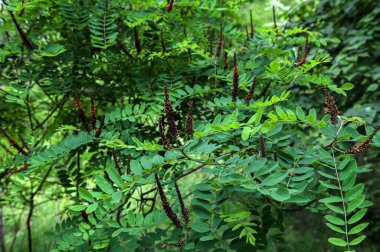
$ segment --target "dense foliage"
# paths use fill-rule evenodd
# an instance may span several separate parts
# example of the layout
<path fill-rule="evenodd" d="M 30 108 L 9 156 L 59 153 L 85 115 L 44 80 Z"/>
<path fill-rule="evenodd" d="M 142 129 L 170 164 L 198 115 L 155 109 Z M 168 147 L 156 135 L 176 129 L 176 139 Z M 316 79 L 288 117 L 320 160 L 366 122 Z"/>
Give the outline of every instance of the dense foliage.
<path fill-rule="evenodd" d="M 341 42 L 333 37 L 323 37 L 319 31 L 297 26 L 284 27 L 277 19 L 274 7 L 271 25 L 257 25 L 255 15 L 247 9 L 249 1 L 123 1 L 112 0 L 45 1 L 8 1 L 2 6 L 0 35 L 1 131 L 0 147 L 2 152 L 0 168 L 2 220 L 6 224 L 15 221 L 15 229 L 7 233 L 3 250 L 17 250 L 15 242 L 18 232 L 24 232 L 29 250 L 49 251 L 265 251 L 271 243 L 284 244 L 284 213 L 309 211 L 327 225 L 331 250 L 352 251 L 365 246 L 366 228 L 370 223 L 363 219 L 373 204 L 365 195 L 365 184 L 356 179 L 369 170 L 358 164 L 356 159 L 370 148 L 380 147 L 379 125 L 367 125 L 363 114 L 342 115 L 334 97 L 348 97 L 347 92 L 355 87 L 350 83 L 334 83 L 331 69 L 325 69 L 332 59 L 327 51 Z M 42 211 L 54 213 L 55 221 L 49 219 L 50 233 L 38 234 L 35 220 Z"/>

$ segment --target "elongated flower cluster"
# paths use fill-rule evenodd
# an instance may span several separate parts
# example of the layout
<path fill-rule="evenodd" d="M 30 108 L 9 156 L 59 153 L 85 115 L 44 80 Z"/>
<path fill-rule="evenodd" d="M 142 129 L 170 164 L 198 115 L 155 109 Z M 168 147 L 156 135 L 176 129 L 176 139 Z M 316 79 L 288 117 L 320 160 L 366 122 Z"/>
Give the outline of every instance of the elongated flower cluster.
<path fill-rule="evenodd" d="M 181 247 L 185 245 L 185 241 L 184 238 L 181 238 L 181 239 L 174 243 L 166 243 L 162 245 L 162 249 L 165 249 L 171 246 L 176 247 Z"/>
<path fill-rule="evenodd" d="M 171 136 L 172 140 L 176 140 L 178 136 L 178 133 L 177 128 L 175 123 L 174 112 L 172 105 L 170 100 L 168 87 L 166 81 L 164 84 L 164 107 L 166 115 L 167 122 L 169 127 L 169 132 Z"/>
<path fill-rule="evenodd" d="M 273 15 L 274 29 L 276 33 L 278 33 L 278 29 L 276 19 L 275 6 L 273 6 L 272 11 Z"/>
<path fill-rule="evenodd" d="M 228 57 L 228 53 L 226 50 L 224 53 L 224 61 L 223 68 L 224 70 L 228 69 L 229 64 Z"/>
<path fill-rule="evenodd" d="M 209 54 L 212 55 L 213 55 L 213 46 L 214 34 L 214 30 L 212 27 L 210 31 L 209 44 Z"/>
<path fill-rule="evenodd" d="M 223 32 L 222 21 L 222 17 L 220 20 L 220 30 L 219 37 L 216 49 L 216 57 L 215 61 L 216 61 L 218 60 L 216 59 L 220 57 L 223 44 Z M 215 63 L 216 65 L 216 62 Z"/>
<path fill-rule="evenodd" d="M 182 195 L 180 191 L 176 182 L 174 184 L 178 199 L 180 204 L 182 217 L 185 224 L 185 227 L 187 227 L 189 223 L 189 218 L 188 214 L 189 210 L 185 207 Z"/>
<path fill-rule="evenodd" d="M 374 137 L 380 129 L 380 125 L 376 127 L 373 132 L 364 142 L 360 143 L 359 143 L 355 145 L 351 148 L 348 150 L 344 151 L 345 154 L 357 154 L 362 152 L 367 149 L 370 143 Z"/>
<path fill-rule="evenodd" d="M 276 162 L 278 161 L 278 152 L 276 151 L 274 151 L 273 155 L 275 163 Z"/>
<path fill-rule="evenodd" d="M 186 133 L 188 136 L 192 136 L 194 132 L 194 127 L 193 110 L 193 101 L 191 101 L 188 103 L 189 109 L 186 119 L 186 125 L 185 129 Z"/>
<path fill-rule="evenodd" d="M 95 128 L 95 126 L 97 118 L 97 114 L 96 107 L 94 102 L 94 98 L 95 97 L 91 96 L 91 113 L 90 111 L 91 117 L 91 122 L 92 128 Z"/>
<path fill-rule="evenodd" d="M 168 0 L 167 7 L 166 5 L 167 12 L 171 12 L 173 8 L 174 0 Z"/>
<path fill-rule="evenodd" d="M 20 153 L 24 155 L 27 155 L 27 153 L 24 148 L 17 143 L 5 130 L 1 129 L 0 128 L 1 133 L 6 137 L 10 145 L 14 148 Z"/>
<path fill-rule="evenodd" d="M 137 27 L 134 27 L 134 41 L 136 50 L 138 54 L 141 53 L 141 45 L 138 32 Z"/>
<path fill-rule="evenodd" d="M 250 37 L 253 38 L 255 33 L 254 25 L 253 23 L 252 10 L 250 10 Z"/>
<path fill-rule="evenodd" d="M 268 91 L 270 86 L 272 82 L 272 80 L 270 80 L 266 85 L 260 94 L 259 97 L 260 98 L 266 95 L 267 91 Z"/>
<path fill-rule="evenodd" d="M 333 97 L 326 86 L 323 86 L 322 89 L 325 95 L 326 103 L 325 113 L 331 115 L 331 122 L 332 124 L 336 124 L 338 121 L 338 109 Z"/>
<path fill-rule="evenodd" d="M 79 99 L 77 95 L 75 93 L 74 95 L 74 99 L 77 112 L 81 121 L 83 125 L 83 126 L 88 133 L 90 133 L 90 131 L 88 123 L 86 117 L 84 113 L 82 104 Z"/>
<path fill-rule="evenodd" d="M 308 33 L 306 33 L 306 38 L 304 51 L 300 60 L 298 55 L 297 58 L 297 62 L 295 64 L 297 67 L 302 65 L 306 63 L 306 59 L 309 53 L 309 40 Z"/>
<path fill-rule="evenodd" d="M 163 208 L 166 214 L 174 225 L 178 228 L 181 228 L 182 226 L 180 221 L 178 217 L 170 206 L 167 198 L 165 194 L 159 179 L 157 175 L 155 173 L 155 178 L 157 186 L 158 191 L 161 199 L 162 205 Z"/>
<path fill-rule="evenodd" d="M 237 60 L 236 53 L 234 53 L 234 57 L 233 72 L 232 81 L 233 79 L 232 96 L 232 102 L 236 103 L 237 98 L 238 94 L 239 82 L 239 73 L 237 65 Z"/>
<path fill-rule="evenodd" d="M 261 155 L 262 157 L 266 158 L 267 154 L 266 156 L 266 150 L 264 137 L 261 133 L 260 138 Z"/>
<path fill-rule="evenodd" d="M 102 119 L 99 126 L 96 130 L 94 134 L 95 137 L 99 137 L 101 134 L 102 130 L 104 126 L 105 120 L 105 116 L 103 115 Z"/>
<path fill-rule="evenodd" d="M 245 104 L 248 105 L 249 105 L 250 102 L 253 96 L 254 91 L 256 86 L 256 75 L 253 80 L 253 82 L 251 87 L 248 93 L 245 98 Z"/>
<path fill-rule="evenodd" d="M 165 136 L 164 125 L 164 119 L 165 118 L 161 117 L 159 119 L 159 129 L 160 137 L 163 143 L 165 149 L 171 149 L 172 147 L 169 141 Z"/>

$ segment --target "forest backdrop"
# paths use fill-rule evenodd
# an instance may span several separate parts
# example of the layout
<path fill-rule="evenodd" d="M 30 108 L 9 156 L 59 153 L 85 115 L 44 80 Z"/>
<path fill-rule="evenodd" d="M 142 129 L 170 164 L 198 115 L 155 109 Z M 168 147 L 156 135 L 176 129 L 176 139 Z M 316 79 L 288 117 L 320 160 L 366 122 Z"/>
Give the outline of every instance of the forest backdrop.
<path fill-rule="evenodd" d="M 379 251 L 380 227 L 379 185 L 380 109 L 379 99 L 380 69 L 380 6 L 374 1 L 365 0 L 335 1 L 269 1 L 219 0 L 207 1 L 177 0 L 123 1 L 116 0 L 30 1 L 1 1 L 0 25 L 0 251 L 352 251 Z"/>

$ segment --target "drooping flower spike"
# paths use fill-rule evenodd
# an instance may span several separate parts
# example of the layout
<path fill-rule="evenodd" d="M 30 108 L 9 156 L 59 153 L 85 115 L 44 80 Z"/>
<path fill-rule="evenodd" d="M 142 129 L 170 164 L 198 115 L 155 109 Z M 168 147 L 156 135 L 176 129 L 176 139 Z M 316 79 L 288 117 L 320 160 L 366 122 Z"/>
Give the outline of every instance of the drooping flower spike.
<path fill-rule="evenodd" d="M 237 63 L 237 56 L 235 51 L 234 55 L 233 72 L 232 81 L 233 79 L 232 90 L 232 102 L 236 103 L 238 94 L 239 84 L 239 73 Z"/>

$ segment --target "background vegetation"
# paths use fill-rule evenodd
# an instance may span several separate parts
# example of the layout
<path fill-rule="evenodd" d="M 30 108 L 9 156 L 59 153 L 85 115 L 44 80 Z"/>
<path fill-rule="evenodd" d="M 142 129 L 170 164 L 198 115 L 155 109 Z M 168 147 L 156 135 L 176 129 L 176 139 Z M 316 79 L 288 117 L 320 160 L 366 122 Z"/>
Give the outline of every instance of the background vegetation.
<path fill-rule="evenodd" d="M 378 251 L 380 219 L 379 203 L 379 160 L 380 134 L 376 134 L 379 122 L 379 7 L 376 1 L 285 1 L 273 3 L 268 1 L 162 1 L 79 0 L 75 1 L 9 1 L 2 1 L 0 17 L 0 136 L 0 244 L 3 251 L 306 251 Z"/>

